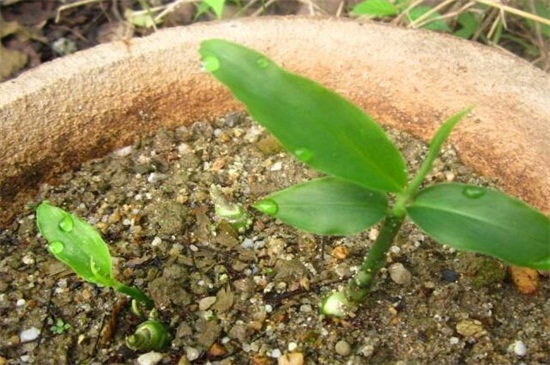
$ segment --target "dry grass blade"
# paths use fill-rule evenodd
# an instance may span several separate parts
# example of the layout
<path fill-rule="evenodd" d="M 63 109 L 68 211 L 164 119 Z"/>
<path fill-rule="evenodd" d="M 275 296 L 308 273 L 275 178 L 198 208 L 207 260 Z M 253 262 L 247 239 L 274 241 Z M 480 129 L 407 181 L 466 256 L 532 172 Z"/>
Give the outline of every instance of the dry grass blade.
<path fill-rule="evenodd" d="M 73 3 L 60 6 L 57 10 L 55 21 L 57 23 L 58 23 L 60 19 L 61 13 L 62 12 L 69 9 L 82 6 L 93 3 L 98 3 L 104 0 L 81 0 Z"/>
<path fill-rule="evenodd" d="M 550 25 L 550 20 L 531 13 L 527 12 L 505 5 L 493 1 L 483 0 L 474 0 L 478 3 L 493 7 L 498 9 L 502 12 L 506 12 L 517 15 L 530 20 L 543 24 Z"/>
<path fill-rule="evenodd" d="M 444 18 L 439 16 L 436 18 L 429 19 L 432 15 L 437 13 L 440 10 L 457 1 L 458 0 L 446 0 L 432 8 L 421 16 L 416 19 L 409 24 L 409 27 L 414 28 L 418 28 L 431 22 L 442 19 Z"/>

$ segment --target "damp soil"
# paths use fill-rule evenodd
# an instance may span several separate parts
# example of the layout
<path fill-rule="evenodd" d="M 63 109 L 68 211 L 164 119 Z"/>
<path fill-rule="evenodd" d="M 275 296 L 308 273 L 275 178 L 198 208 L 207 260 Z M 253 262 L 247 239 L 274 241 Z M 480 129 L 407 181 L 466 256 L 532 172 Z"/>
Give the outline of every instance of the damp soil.
<path fill-rule="evenodd" d="M 346 319 L 327 318 L 319 313 L 319 304 L 326 295 L 346 283 L 377 235 L 378 227 L 352 237 L 322 237 L 296 230 L 249 208 L 252 203 L 272 191 L 319 176 L 283 151 L 277 141 L 243 114 L 233 113 L 212 123 L 200 122 L 173 130 L 160 130 L 155 136 L 142 138 L 104 158 L 91 161 L 64 175 L 59 186 L 42 185 L 39 194 L 0 236 L 0 364 L 399 364 L 549 364 L 550 356 L 550 281 L 544 277 L 536 294 L 528 296 L 519 293 L 512 284 L 501 261 L 475 254 L 458 252 L 438 244 L 406 222 L 388 256 L 388 268 L 381 272 L 369 297 Z M 33 207 L 43 199 L 74 213 L 96 226 L 108 243 L 118 280 L 138 287 L 152 297 L 161 319 L 170 325 L 174 339 L 170 347 L 158 354 L 143 354 L 127 349 L 124 340 L 142 320 L 132 312 L 130 300 L 114 291 L 84 282 L 48 253 L 45 242 L 37 232 Z M 450 145 L 443 150 L 427 183 L 453 181 L 495 186 L 498 182 L 482 178 L 460 163 L 455 150 Z M 210 193 L 213 185 L 218 186 L 227 200 L 241 205 L 250 213 L 252 224 L 247 231 L 239 233 L 216 215 Z M 404 134 L 389 131 L 405 155 L 411 170 L 416 170 L 428 150 L 424 144 Z"/>

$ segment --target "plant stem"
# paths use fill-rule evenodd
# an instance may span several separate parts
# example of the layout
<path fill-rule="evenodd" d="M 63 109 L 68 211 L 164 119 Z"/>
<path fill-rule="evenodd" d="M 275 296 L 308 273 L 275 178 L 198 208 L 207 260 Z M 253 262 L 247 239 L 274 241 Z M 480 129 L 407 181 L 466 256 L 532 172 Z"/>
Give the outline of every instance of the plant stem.
<path fill-rule="evenodd" d="M 138 301 L 144 304 L 149 308 L 152 308 L 154 304 L 152 300 L 146 295 L 142 291 L 135 287 L 130 287 L 119 282 L 115 280 L 115 284 L 112 285 L 118 292 L 125 294 Z"/>
<path fill-rule="evenodd" d="M 384 221 L 379 234 L 372 247 L 369 251 L 362 264 L 358 273 L 349 281 L 347 288 L 347 296 L 354 302 L 361 302 L 368 294 L 368 290 L 380 269 L 386 265 L 386 254 L 399 230 L 405 218 L 404 216 L 397 216 L 389 215 Z"/>

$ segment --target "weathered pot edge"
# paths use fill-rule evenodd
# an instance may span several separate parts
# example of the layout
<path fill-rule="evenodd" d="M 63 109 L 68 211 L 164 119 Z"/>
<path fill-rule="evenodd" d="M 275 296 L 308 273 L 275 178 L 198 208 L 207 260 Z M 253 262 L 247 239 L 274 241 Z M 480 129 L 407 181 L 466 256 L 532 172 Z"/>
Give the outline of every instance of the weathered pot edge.
<path fill-rule="evenodd" d="M 44 65 L 0 86 L 0 124 L 5 132 L 0 137 L 1 202 L 4 207 L 21 204 L 41 181 L 54 178 L 62 171 L 128 143 L 137 135 L 151 132 L 162 125 L 171 127 L 219 115 L 240 107 L 224 88 L 200 70 L 197 48 L 201 39 L 221 37 L 247 44 L 264 52 L 287 68 L 308 76 L 345 95 L 362 106 L 381 122 L 407 131 L 427 140 L 445 117 L 474 102 L 479 104 L 470 117 L 461 124 L 451 139 L 464 161 L 485 175 L 498 177 L 504 189 L 550 214 L 550 104 L 546 99 L 550 92 L 550 76 L 520 60 L 485 47 L 434 33 L 408 30 L 372 23 L 364 24 L 336 19 L 268 18 L 197 24 L 189 27 L 168 29 L 146 38 L 103 45 Z M 0 221 L 7 223 L 11 215 L 6 207 Z"/>

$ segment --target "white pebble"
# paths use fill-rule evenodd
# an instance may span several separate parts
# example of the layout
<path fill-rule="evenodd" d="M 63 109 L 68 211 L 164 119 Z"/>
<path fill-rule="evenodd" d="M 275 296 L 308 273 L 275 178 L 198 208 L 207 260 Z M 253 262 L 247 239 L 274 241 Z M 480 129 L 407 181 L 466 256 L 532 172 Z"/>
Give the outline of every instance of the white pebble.
<path fill-rule="evenodd" d="M 127 156 L 132 153 L 133 149 L 133 148 L 130 144 L 130 146 L 123 147 L 115 151 L 114 150 L 114 155 L 118 157 L 123 157 Z"/>
<path fill-rule="evenodd" d="M 388 269 L 391 279 L 396 283 L 400 285 L 406 285 L 410 284 L 412 276 L 410 272 L 405 268 L 403 264 L 399 263 L 393 263 Z"/>
<path fill-rule="evenodd" d="M 309 304 L 304 304 L 300 306 L 300 312 L 305 313 L 309 313 L 313 311 L 313 309 L 311 305 Z"/>
<path fill-rule="evenodd" d="M 452 336 L 454 337 L 451 337 L 449 341 L 451 345 L 455 345 L 459 343 L 460 339 L 456 337 Z"/>
<path fill-rule="evenodd" d="M 31 341 L 35 340 L 40 335 L 40 331 L 37 327 L 32 327 L 30 328 L 22 331 L 20 335 L 20 342 L 24 342 Z"/>
<path fill-rule="evenodd" d="M 298 346 L 296 342 L 290 342 L 288 345 L 288 351 L 291 352 L 295 350 Z"/>
<path fill-rule="evenodd" d="M 17 307 L 21 307 L 25 305 L 26 304 L 26 300 L 24 299 L 19 299 L 18 301 L 17 299 L 16 305 Z"/>
<path fill-rule="evenodd" d="M 282 352 L 278 349 L 275 349 L 271 351 L 270 357 L 274 358 L 278 358 L 282 356 Z"/>
<path fill-rule="evenodd" d="M 517 340 L 519 341 L 515 341 L 509 348 L 509 352 L 511 349 L 511 352 L 515 353 L 517 356 L 522 357 L 526 355 L 527 353 L 527 348 L 524 342 Z"/>
<path fill-rule="evenodd" d="M 374 346 L 371 344 L 366 344 L 359 348 L 359 349 L 358 353 L 365 357 L 369 357 L 373 355 L 374 351 Z"/>
<path fill-rule="evenodd" d="M 153 172 L 148 176 L 147 181 L 150 183 L 154 183 L 159 182 L 168 178 L 169 177 L 165 174 Z"/>
<path fill-rule="evenodd" d="M 160 245 L 162 243 L 162 239 L 160 237 L 156 236 L 155 236 L 151 243 L 151 246 L 155 247 Z"/>
<path fill-rule="evenodd" d="M 22 258 L 22 262 L 26 265 L 31 265 L 35 263 L 35 259 L 33 258 L 31 254 L 27 254 Z"/>
<path fill-rule="evenodd" d="M 155 365 L 161 361 L 163 357 L 161 353 L 155 352 L 154 351 L 147 353 L 143 354 L 138 357 L 137 362 L 140 365 Z"/>
<path fill-rule="evenodd" d="M 379 230 L 376 228 L 372 228 L 368 233 L 368 238 L 373 241 L 376 240 L 379 234 Z"/>
<path fill-rule="evenodd" d="M 193 347 L 186 347 L 185 350 L 186 354 L 186 358 L 190 361 L 193 361 L 197 359 L 200 355 L 200 354 L 199 350 Z"/>
<path fill-rule="evenodd" d="M 279 162 L 275 162 L 270 168 L 270 171 L 280 171 L 282 168 L 282 163 L 281 161 L 277 161 Z"/>

